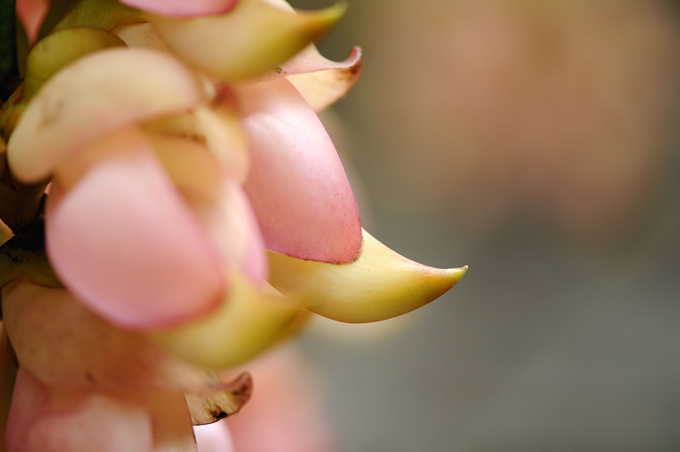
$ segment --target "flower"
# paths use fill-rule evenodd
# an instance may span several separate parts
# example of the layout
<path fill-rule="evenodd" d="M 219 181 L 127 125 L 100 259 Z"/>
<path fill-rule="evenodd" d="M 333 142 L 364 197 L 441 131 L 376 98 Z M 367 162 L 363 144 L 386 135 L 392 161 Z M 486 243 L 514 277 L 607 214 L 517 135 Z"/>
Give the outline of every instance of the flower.
<path fill-rule="evenodd" d="M 8 450 L 190 450 L 194 447 L 191 424 L 206 424 L 238 411 L 251 395 L 252 383 L 247 372 L 230 382 L 220 370 L 242 364 L 295 331 L 310 311 L 345 322 L 377 321 L 405 313 L 433 300 L 453 286 L 467 269 L 439 270 L 417 264 L 393 252 L 362 230 L 356 204 L 342 164 L 316 113 L 344 95 L 359 77 L 362 52 L 355 48 L 345 62 L 335 63 L 322 58 L 311 42 L 325 34 L 344 12 L 343 4 L 315 12 L 296 12 L 281 0 L 160 1 L 146 0 L 80 0 L 28 54 L 24 84 L 4 106 L 1 125 L 7 144 L 5 173 L 13 196 L 0 203 L 0 213 L 17 234 L 3 246 L 3 320 L 19 365 L 7 430 Z M 41 193 L 49 182 L 43 222 L 38 196 L 28 198 L 23 193 Z"/>

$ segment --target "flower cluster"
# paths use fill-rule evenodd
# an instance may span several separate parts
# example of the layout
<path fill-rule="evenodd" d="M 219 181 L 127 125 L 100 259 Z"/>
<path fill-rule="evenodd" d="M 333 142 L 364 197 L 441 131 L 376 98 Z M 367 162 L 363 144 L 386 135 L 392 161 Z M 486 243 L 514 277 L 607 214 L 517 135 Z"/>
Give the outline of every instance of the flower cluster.
<path fill-rule="evenodd" d="M 296 332 L 312 312 L 343 322 L 372 322 L 404 314 L 438 297 L 456 283 L 466 269 L 439 270 L 417 264 L 391 251 L 362 229 L 354 197 L 337 153 L 316 114 L 346 94 L 361 74 L 361 51 L 357 48 L 340 64 L 323 59 L 312 43 L 328 32 L 345 11 L 342 4 L 314 12 L 296 11 L 282 0 L 78 0 L 42 39 L 36 39 L 40 2 L 20 1 L 16 5 L 33 45 L 25 59 L 24 82 L 5 103 L 0 118 L 5 156 L 0 194 L 0 216 L 15 234 L 0 250 L 4 338 L 14 356 L 3 354 L 6 366 L 19 365 L 16 381 L 8 376 L 4 391 L 11 398 L 6 431 L 7 451 L 59 450 L 138 451 L 196 450 L 191 425 L 207 424 L 238 411 L 248 399 L 253 384 L 247 372 L 230 381 L 224 373 Z"/>

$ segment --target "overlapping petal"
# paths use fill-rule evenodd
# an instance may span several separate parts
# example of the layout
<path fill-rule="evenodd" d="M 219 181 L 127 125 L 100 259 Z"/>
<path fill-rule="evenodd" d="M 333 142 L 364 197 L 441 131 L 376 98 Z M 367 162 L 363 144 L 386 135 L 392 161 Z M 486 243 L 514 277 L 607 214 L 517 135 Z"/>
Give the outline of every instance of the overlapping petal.
<path fill-rule="evenodd" d="M 254 283 L 261 284 L 266 279 L 268 270 L 264 253 L 263 242 L 253 211 L 241 187 L 224 169 L 218 160 L 203 147 L 189 139 L 155 134 L 146 134 L 170 178 L 188 203 L 217 250 L 224 268 L 235 268 L 245 273 Z"/>
<path fill-rule="evenodd" d="M 248 147 L 247 138 L 240 124 L 240 119 L 233 107 L 222 102 L 216 106 L 200 106 L 187 113 L 158 119 L 144 124 L 147 130 L 153 131 L 169 135 L 186 137 L 203 144 L 218 160 L 224 170 L 237 181 L 242 184 L 246 180 L 250 162 L 250 153 Z"/>
<path fill-rule="evenodd" d="M 191 425 L 209 423 L 238 412 L 251 395 L 254 383 L 247 372 L 230 382 L 219 371 L 244 363 L 301 328 L 311 311 L 345 322 L 369 322 L 402 314 L 427 303 L 452 287 L 467 268 L 443 270 L 422 266 L 392 252 L 362 230 L 354 196 L 333 144 L 315 113 L 343 97 L 359 77 L 363 63 L 357 47 L 343 63 L 325 60 L 311 43 L 326 33 L 344 13 L 344 3 L 316 12 L 298 12 L 282 0 L 80 0 L 30 55 L 24 97 L 15 109 L 3 110 L 2 132 L 9 138 L 8 161 L 13 177 L 24 183 L 52 183 L 45 213 L 46 248 L 53 271 L 45 272 L 46 254 L 37 252 L 16 264 L 12 252 L 27 253 L 27 247 L 6 247 L 3 256 L 12 263 L 1 298 L 4 321 L 21 366 L 10 422 L 9 450 L 195 451 Z M 40 286 L 45 281 L 67 289 Z"/>
<path fill-rule="evenodd" d="M 136 329 L 175 325 L 204 314 L 217 307 L 226 289 L 217 252 L 155 157 L 149 146 L 138 132 L 129 129 L 96 142 L 88 152 L 95 153 L 94 161 L 72 187 L 62 190 L 60 179 L 55 180 L 47 207 L 46 240 L 48 255 L 57 274 L 66 286 L 94 311 L 120 327 Z"/>
<path fill-rule="evenodd" d="M 17 377 L 10 415 L 7 426 L 7 452 L 89 452 L 94 450 L 104 452 L 154 451 L 153 428 L 150 416 L 142 403 L 133 397 L 116 397 L 109 394 L 49 387 L 34 376 L 25 368 L 21 366 Z"/>
<path fill-rule="evenodd" d="M 65 159 L 91 141 L 109 132 L 135 122 L 163 115 L 181 112 L 200 104 L 208 98 L 204 84 L 176 60 L 163 54 L 141 49 L 109 49 L 83 58 L 56 74 L 41 90 L 29 104 L 8 143 L 8 158 L 11 169 L 17 178 L 24 182 L 36 182 L 45 178 Z"/>
<path fill-rule="evenodd" d="M 346 95 L 360 77 L 363 64 L 361 48 L 357 47 L 353 48 L 347 59 L 341 62 L 336 62 L 329 60 L 322 56 L 314 45 L 310 45 L 304 50 L 272 72 L 260 78 L 259 81 L 265 81 L 280 77 L 286 77 L 292 83 L 315 112 L 319 113 Z"/>
<path fill-rule="evenodd" d="M 259 291 L 236 273 L 232 272 L 230 294 L 217 311 L 209 316 L 173 329 L 151 333 L 152 337 L 167 350 L 187 361 L 200 365 L 206 368 L 219 369 L 230 368 L 249 360 L 280 340 L 301 309 L 298 303 L 287 299 L 274 290 Z"/>
<path fill-rule="evenodd" d="M 233 10 L 224 15 L 182 19 L 147 12 L 147 17 L 158 33 L 177 55 L 194 67 L 219 79 L 230 82 L 246 80 L 263 74 L 267 71 L 274 69 L 309 44 L 325 35 L 343 15 L 346 7 L 343 3 L 319 11 L 296 14 L 282 10 L 262 0 L 240 0 Z"/>
<path fill-rule="evenodd" d="M 240 88 L 238 92 L 244 116 L 243 122 L 251 141 L 252 162 L 245 189 L 254 207 L 267 248 L 298 258 L 335 263 L 350 262 L 355 258 L 361 245 L 361 227 L 355 200 L 340 160 L 330 139 L 316 115 L 293 86 L 284 78 Z"/>
<path fill-rule="evenodd" d="M 5 325 L 20 364 L 48 385 L 77 389 L 96 389 L 106 391 L 134 390 L 155 391 L 202 392 L 211 389 L 219 389 L 223 384 L 216 372 L 206 370 L 179 359 L 165 352 L 143 334 L 127 332 L 119 329 L 95 315 L 64 289 L 47 288 L 29 283 L 23 282 L 4 289 L 2 299 L 3 314 Z"/>

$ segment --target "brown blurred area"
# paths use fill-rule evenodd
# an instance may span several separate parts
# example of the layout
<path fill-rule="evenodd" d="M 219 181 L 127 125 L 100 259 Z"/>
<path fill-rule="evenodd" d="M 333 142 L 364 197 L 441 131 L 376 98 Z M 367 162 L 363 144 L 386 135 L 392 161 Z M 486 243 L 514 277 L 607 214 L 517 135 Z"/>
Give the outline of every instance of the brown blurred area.
<path fill-rule="evenodd" d="M 373 235 L 406 256 L 436 266 L 470 265 L 470 271 L 452 292 L 413 316 L 413 325 L 390 338 L 347 345 L 310 334 L 300 344 L 326 380 L 328 409 L 337 426 L 342 452 L 480 451 L 680 451 L 680 133 L 680 13 L 676 1 L 651 0 L 355 0 L 337 31 L 320 47 L 327 56 L 342 60 L 352 45 L 362 45 L 365 55 L 364 74 L 349 96 L 331 111 L 344 125 L 343 136 L 335 143 L 360 182 Z M 305 8 L 328 6 L 327 0 L 291 0 L 292 5 Z"/>

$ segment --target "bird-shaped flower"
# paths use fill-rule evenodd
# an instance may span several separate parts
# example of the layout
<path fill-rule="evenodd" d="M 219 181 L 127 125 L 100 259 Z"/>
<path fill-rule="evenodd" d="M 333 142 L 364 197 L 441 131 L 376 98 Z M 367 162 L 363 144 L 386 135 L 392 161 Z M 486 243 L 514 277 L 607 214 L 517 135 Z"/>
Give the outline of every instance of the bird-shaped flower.
<path fill-rule="evenodd" d="M 0 202 L 0 213 L 17 234 L 2 247 L 3 322 L 20 366 L 9 417 L 8 450 L 192 450 L 191 424 L 205 424 L 237 411 L 247 399 L 252 385 L 247 373 L 229 382 L 220 371 L 241 364 L 295 331 L 310 311 L 343 322 L 372 322 L 400 315 L 427 303 L 450 289 L 467 269 L 441 270 L 423 266 L 392 252 L 362 229 L 355 200 L 338 155 L 316 114 L 346 94 L 361 74 L 361 50 L 355 47 L 346 61 L 337 64 L 322 57 L 311 43 L 326 34 L 345 12 L 343 3 L 317 12 L 295 11 L 283 0 L 81 0 L 28 52 L 24 83 L 5 105 L 1 118 L 6 147 L 5 179 L 13 181 L 13 193 L 42 193 L 48 183 L 46 202 L 19 196 Z"/>

